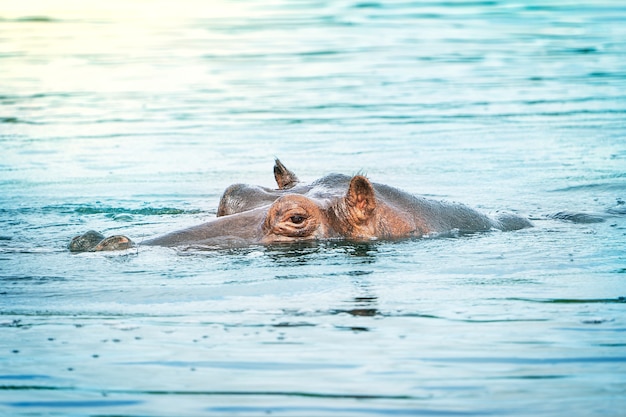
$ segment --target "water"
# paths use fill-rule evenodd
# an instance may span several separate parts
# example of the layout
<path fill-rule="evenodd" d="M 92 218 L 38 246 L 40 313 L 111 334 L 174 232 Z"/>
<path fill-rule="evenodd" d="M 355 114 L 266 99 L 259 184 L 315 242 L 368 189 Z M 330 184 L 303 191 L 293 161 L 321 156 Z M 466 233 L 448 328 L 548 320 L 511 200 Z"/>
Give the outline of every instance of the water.
<path fill-rule="evenodd" d="M 567 1 L 390 2 L 348 1 L 114 1 L 103 3 L 60 1 L 0 2 L 0 416 L 225 416 L 326 416 L 414 415 L 437 416 L 621 416 L 626 405 L 626 220 L 626 30 L 624 2 L 601 0 L 586 5 Z M 121 253 L 72 255 L 65 248 L 72 236 L 93 228 L 106 234 L 123 233 L 138 241 L 214 218 L 221 191 L 235 181 L 273 186 L 271 167 L 276 155 L 304 181 L 332 172 L 365 173 L 373 180 L 434 198 L 461 201 L 484 211 L 508 210 L 533 217 L 535 228 L 520 231 L 401 242 L 343 243 L 205 251 L 147 248 Z M 549 216 L 565 211 L 595 215 L 603 222 L 574 222 Z"/>

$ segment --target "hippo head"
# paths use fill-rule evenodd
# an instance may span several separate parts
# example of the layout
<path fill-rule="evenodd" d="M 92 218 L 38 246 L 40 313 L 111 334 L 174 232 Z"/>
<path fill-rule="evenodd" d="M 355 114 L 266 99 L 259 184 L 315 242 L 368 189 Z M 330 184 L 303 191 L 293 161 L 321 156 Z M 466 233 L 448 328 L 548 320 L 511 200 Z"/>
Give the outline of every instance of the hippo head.
<path fill-rule="evenodd" d="M 352 178 L 343 176 L 330 176 L 328 181 L 321 183 L 324 193 L 315 187 L 292 187 L 288 189 L 271 190 L 254 186 L 235 185 L 227 190 L 220 205 L 229 209 L 212 221 L 186 229 L 174 232 L 143 242 L 144 245 L 176 246 L 237 246 L 251 244 L 265 244 L 332 239 L 343 239 L 360 241 L 380 238 L 389 239 L 404 237 L 421 236 L 424 232 L 409 212 L 397 208 L 376 195 L 375 188 L 365 176 L 358 175 Z"/>
<path fill-rule="evenodd" d="M 410 216 L 377 199 L 372 185 L 365 176 L 357 175 L 351 179 L 345 195 L 333 198 L 315 198 L 299 194 L 286 194 L 276 199 L 268 209 L 262 227 L 261 243 L 286 242 L 304 240 L 336 239 L 367 240 L 382 238 L 406 237 L 419 234 Z"/>

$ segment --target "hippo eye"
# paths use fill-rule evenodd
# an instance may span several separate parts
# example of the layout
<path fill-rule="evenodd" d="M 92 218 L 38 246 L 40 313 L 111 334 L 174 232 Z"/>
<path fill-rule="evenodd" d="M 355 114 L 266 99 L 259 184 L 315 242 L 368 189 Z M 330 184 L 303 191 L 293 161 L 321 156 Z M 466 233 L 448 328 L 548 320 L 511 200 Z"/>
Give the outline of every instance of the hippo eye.
<path fill-rule="evenodd" d="M 320 236 L 323 231 L 323 223 L 324 216 L 316 202 L 304 196 L 296 194 L 286 194 L 275 201 L 268 210 L 263 224 L 264 242 L 271 242 L 314 239 Z"/>
<path fill-rule="evenodd" d="M 303 223 L 306 219 L 306 217 L 301 215 L 294 215 L 289 218 L 289 221 L 294 224 L 299 224 Z"/>

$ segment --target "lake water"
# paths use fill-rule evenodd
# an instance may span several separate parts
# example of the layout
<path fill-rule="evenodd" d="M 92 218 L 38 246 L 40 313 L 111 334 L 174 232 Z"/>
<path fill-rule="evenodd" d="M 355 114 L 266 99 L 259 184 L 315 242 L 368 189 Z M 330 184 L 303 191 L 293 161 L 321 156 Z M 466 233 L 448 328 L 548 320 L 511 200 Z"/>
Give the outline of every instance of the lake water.
<path fill-rule="evenodd" d="M 223 1 L 0 1 L 0 415 L 12 416 L 531 416 L 623 416 L 626 404 L 626 4 L 622 1 L 399 1 L 317 0 Z M 303 180 L 312 180 L 331 172 L 367 174 L 371 180 L 437 199 L 460 201 L 486 212 L 508 210 L 533 218 L 534 229 L 402 242 L 340 243 L 195 251 L 143 247 L 119 253 L 70 254 L 66 247 L 72 237 L 93 228 L 108 235 L 123 233 L 137 241 L 213 219 L 222 190 L 236 182 L 273 186 L 272 165 L 277 156 Z M 563 211 L 588 214 L 573 221 L 552 216 Z"/>

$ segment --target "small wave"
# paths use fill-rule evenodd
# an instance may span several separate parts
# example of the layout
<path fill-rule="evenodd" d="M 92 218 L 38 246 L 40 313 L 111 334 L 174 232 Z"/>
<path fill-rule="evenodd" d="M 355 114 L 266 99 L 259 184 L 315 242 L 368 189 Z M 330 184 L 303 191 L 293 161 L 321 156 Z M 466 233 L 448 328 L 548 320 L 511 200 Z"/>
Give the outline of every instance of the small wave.
<path fill-rule="evenodd" d="M 543 299 L 521 298 L 510 298 L 507 300 L 516 301 L 521 301 L 541 303 L 569 304 L 576 304 L 599 303 L 626 303 L 626 296 L 622 296 L 615 298 L 589 299 Z"/>
<path fill-rule="evenodd" d="M 579 48 L 574 48 L 564 49 L 563 52 L 573 54 L 589 54 L 598 52 L 598 49 L 594 47 L 577 47 Z"/>
<path fill-rule="evenodd" d="M 562 211 L 548 216 L 546 217 L 557 220 L 561 220 L 568 221 L 579 224 L 584 224 L 601 223 L 606 221 L 605 217 L 600 214 L 594 214 L 578 212 Z"/>
<path fill-rule="evenodd" d="M 49 98 L 60 98 L 81 97 L 85 97 L 89 95 L 88 93 L 76 92 L 47 92 L 45 93 L 38 93 L 19 95 L 20 94 L 10 95 L 0 95 L 0 100 L 6 100 L 15 101 L 36 99 Z"/>
<path fill-rule="evenodd" d="M 600 191 L 623 191 L 625 187 L 624 182 L 611 182 L 607 183 L 590 183 L 570 186 L 554 189 L 550 191 L 554 192 L 562 192 L 585 191 L 589 190 Z"/>
<path fill-rule="evenodd" d="M 603 357 L 600 356 L 596 357 L 565 357 L 543 358 L 502 357 L 458 357 L 424 358 L 420 360 L 431 362 L 457 363 L 489 364 L 507 364 L 530 365 L 549 365 L 564 364 L 587 363 L 626 363 L 626 357 L 622 356 L 609 356 Z"/>
<path fill-rule="evenodd" d="M 124 365 L 138 365 L 176 367 L 188 368 L 190 367 L 199 368 L 238 369 L 266 371 L 279 370 L 297 370 L 301 371 L 310 370 L 335 369 L 353 369 L 358 367 L 357 365 L 342 363 L 318 363 L 296 362 L 292 363 L 284 362 L 280 362 L 222 361 L 141 361 L 137 362 L 124 362 L 119 364 Z"/>
<path fill-rule="evenodd" d="M 91 409 L 95 408 L 117 406 L 127 406 L 142 404 L 145 401 L 135 400 L 80 400 L 76 401 L 66 400 L 52 401 L 48 400 L 40 401 L 32 400 L 34 401 L 27 401 L 5 402 L 4 404 L 11 407 L 22 408 L 87 408 Z"/>
<path fill-rule="evenodd" d="M 50 17 L 44 16 L 24 16 L 26 17 L 17 18 L 13 20 L 14 22 L 31 23 L 47 23 L 58 22 L 58 20 Z"/>
<path fill-rule="evenodd" d="M 19 374 L 17 375 L 0 375 L 0 380 L 22 380 L 20 381 L 27 380 L 29 381 L 34 380 L 40 380 L 44 379 L 45 380 L 51 379 L 53 378 L 47 375 L 35 374 Z"/>
<path fill-rule="evenodd" d="M 0 117 L 0 124 L 31 124 L 29 125 L 42 124 L 40 123 L 25 120 L 15 117 Z"/>
<path fill-rule="evenodd" d="M 0 18 L 0 22 L 6 22 L 27 23 L 46 23 L 59 22 L 60 20 L 46 16 L 23 16 L 25 17 L 11 18 Z"/>
<path fill-rule="evenodd" d="M 271 414 L 276 413 L 281 415 L 294 413 L 296 415 L 331 415 L 331 416 L 356 414 L 363 415 L 381 415 L 388 416 L 392 415 L 403 416 L 466 416 L 493 415 L 494 413 L 486 410 L 480 411 L 465 411 L 433 409 L 393 408 L 359 407 L 304 406 L 274 406 L 270 405 L 265 407 L 237 405 L 238 406 L 221 406 L 208 408 L 207 411 L 212 412 L 232 414 L 249 413 L 254 413 L 254 415 Z M 319 396 L 325 398 L 345 398 L 368 399 L 416 399 L 413 397 L 369 395 L 358 396 L 352 395 L 340 396 L 336 395 Z"/>
<path fill-rule="evenodd" d="M 119 207 L 95 206 L 80 206 L 76 207 L 68 206 L 47 206 L 46 209 L 58 209 L 63 210 L 68 208 L 72 208 L 72 211 L 79 214 L 105 214 L 114 217 L 126 215 L 137 215 L 152 216 L 169 215 L 192 214 L 197 214 L 202 213 L 202 210 L 196 209 L 187 210 L 183 209 L 168 207 L 157 208 L 149 207 L 134 209 Z"/>
<path fill-rule="evenodd" d="M 594 71 L 596 72 L 591 72 L 587 75 L 592 78 L 615 78 L 621 80 L 625 78 L 626 74 L 618 72 L 617 72 L 616 72 Z"/>
<path fill-rule="evenodd" d="M 39 276 L 35 275 L 25 275 L 21 276 L 17 275 L 11 276 L 5 276 L 0 278 L 0 282 L 8 283 L 23 282 L 28 282 L 36 284 L 46 284 L 50 282 L 55 282 L 66 281 L 67 279 L 66 277 L 58 276 L 49 276 L 43 275 Z"/>
<path fill-rule="evenodd" d="M 384 5 L 378 2 L 360 2 L 353 5 L 352 8 L 359 9 L 364 9 L 368 8 L 375 9 L 380 9 L 384 7 Z"/>
<path fill-rule="evenodd" d="M 2 247 L 0 250 L 0 254 L 48 254 L 61 252 L 65 250 L 62 250 L 52 248 L 20 247 Z"/>
<path fill-rule="evenodd" d="M 485 0 L 483 1 L 468 1 L 458 2 L 454 1 L 432 2 L 425 2 L 421 1 L 417 2 L 401 3 L 395 4 L 391 2 L 385 2 L 367 1 L 359 2 L 350 7 L 354 9 L 404 9 L 408 7 L 424 7 L 435 6 L 445 8 L 465 8 L 498 6 L 500 2 L 491 0 Z"/>

